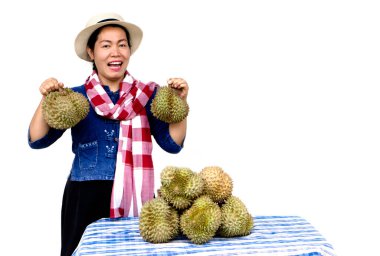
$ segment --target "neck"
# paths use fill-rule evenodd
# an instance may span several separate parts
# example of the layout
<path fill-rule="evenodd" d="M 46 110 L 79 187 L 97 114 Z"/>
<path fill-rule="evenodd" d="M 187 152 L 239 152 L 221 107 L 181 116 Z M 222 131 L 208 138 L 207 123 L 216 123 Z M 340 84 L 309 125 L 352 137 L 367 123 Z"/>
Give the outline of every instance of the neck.
<path fill-rule="evenodd" d="M 100 83 L 103 85 L 107 85 L 111 91 L 115 92 L 116 91 L 120 89 L 120 82 L 123 80 L 110 80 L 99 77 Z"/>
<path fill-rule="evenodd" d="M 105 85 L 107 85 L 111 91 L 115 92 L 119 90 L 120 88 L 120 83 L 123 81 L 124 77 L 125 76 L 110 78 L 106 77 L 101 74 L 97 73 L 100 83 L 100 84 Z"/>
<path fill-rule="evenodd" d="M 112 92 L 115 92 L 119 90 L 119 84 L 117 84 L 111 83 L 113 84 L 108 84 L 109 87 Z"/>

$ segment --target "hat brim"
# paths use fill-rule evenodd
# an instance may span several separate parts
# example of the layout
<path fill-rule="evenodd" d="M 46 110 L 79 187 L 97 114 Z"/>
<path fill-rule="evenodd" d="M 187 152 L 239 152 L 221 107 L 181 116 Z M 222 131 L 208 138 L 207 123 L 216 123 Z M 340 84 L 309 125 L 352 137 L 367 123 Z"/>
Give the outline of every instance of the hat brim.
<path fill-rule="evenodd" d="M 93 32 L 97 29 L 104 26 L 112 24 L 120 25 L 128 30 L 130 36 L 131 50 L 131 55 L 136 51 L 140 44 L 142 40 L 143 34 L 142 30 L 137 26 L 131 23 L 126 22 L 122 21 L 113 20 L 107 21 L 95 24 L 88 27 L 82 30 L 77 36 L 75 40 L 75 51 L 78 56 L 82 59 L 90 62 L 92 61 L 90 57 L 87 52 L 87 44 L 90 37 Z"/>

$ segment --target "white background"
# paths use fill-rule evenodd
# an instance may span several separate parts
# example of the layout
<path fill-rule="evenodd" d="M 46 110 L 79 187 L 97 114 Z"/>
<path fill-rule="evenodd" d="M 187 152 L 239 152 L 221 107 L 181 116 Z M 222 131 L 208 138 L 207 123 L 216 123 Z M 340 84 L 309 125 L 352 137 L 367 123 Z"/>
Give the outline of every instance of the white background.
<path fill-rule="evenodd" d="M 113 11 L 120 13 L 126 20 L 136 23 L 144 30 L 144 39 L 138 51 L 132 57 L 129 68 L 132 75 L 146 82 L 152 80 L 162 84 L 168 77 L 184 77 L 190 84 L 188 133 L 183 151 L 175 155 L 166 154 L 156 145 L 154 151 L 156 175 L 167 165 L 187 166 L 197 172 L 207 165 L 220 165 L 234 180 L 234 194 L 242 199 L 253 215 L 298 215 L 310 221 L 335 248 L 338 255 L 376 255 L 380 238 L 379 184 L 380 124 L 379 118 L 380 24 L 380 5 L 373 1 L 245 1 L 241 0 L 189 1 L 108 1 L 5 1 L 0 6 L 1 39 L 0 44 L 2 98 L 1 152 L 1 172 L 0 185 L 1 209 L 0 228 L 1 237 L 0 255 L 58 255 L 60 248 L 60 211 L 63 189 L 72 161 L 70 133 L 66 133 L 60 140 L 47 149 L 31 150 L 27 143 L 27 131 L 30 119 L 41 97 L 37 89 L 44 79 L 54 76 L 70 87 L 82 84 L 91 71 L 91 65 L 79 59 L 75 54 L 73 46 L 74 39 L 90 17 L 98 12 Z"/>

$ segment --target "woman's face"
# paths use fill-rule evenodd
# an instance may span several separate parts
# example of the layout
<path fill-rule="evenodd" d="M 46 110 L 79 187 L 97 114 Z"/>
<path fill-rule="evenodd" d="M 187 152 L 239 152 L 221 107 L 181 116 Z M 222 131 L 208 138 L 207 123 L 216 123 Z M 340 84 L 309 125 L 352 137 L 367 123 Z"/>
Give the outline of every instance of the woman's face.
<path fill-rule="evenodd" d="M 98 73 L 99 78 L 102 84 L 110 86 L 113 89 L 118 89 L 119 83 L 123 80 L 125 71 L 128 65 L 130 56 L 130 48 L 128 44 L 127 37 L 125 32 L 122 28 L 116 27 L 104 27 L 100 32 L 94 46 L 93 52 L 90 48 L 86 48 L 90 57 L 94 60 Z"/>

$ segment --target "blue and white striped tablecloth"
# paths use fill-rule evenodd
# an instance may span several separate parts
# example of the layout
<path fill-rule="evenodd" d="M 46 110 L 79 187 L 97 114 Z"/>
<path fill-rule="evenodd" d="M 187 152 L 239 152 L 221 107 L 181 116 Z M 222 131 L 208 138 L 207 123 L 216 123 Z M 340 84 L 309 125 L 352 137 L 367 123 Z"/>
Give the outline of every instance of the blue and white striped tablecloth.
<path fill-rule="evenodd" d="M 200 245 L 193 244 L 190 240 L 183 236 L 178 237 L 170 242 L 166 243 L 154 244 L 144 241 L 140 235 L 139 230 L 138 218 L 101 219 L 89 225 L 84 233 L 80 242 L 73 256 L 94 255 L 108 256 L 133 255 L 178 255 L 187 254 L 204 256 L 205 255 L 244 255 L 253 254 L 258 255 L 295 256 L 299 255 L 306 256 L 334 256 L 335 254 L 332 246 L 309 222 L 302 218 L 297 216 L 254 216 L 254 227 L 248 236 L 233 238 L 227 238 L 215 237 L 207 243 Z"/>

